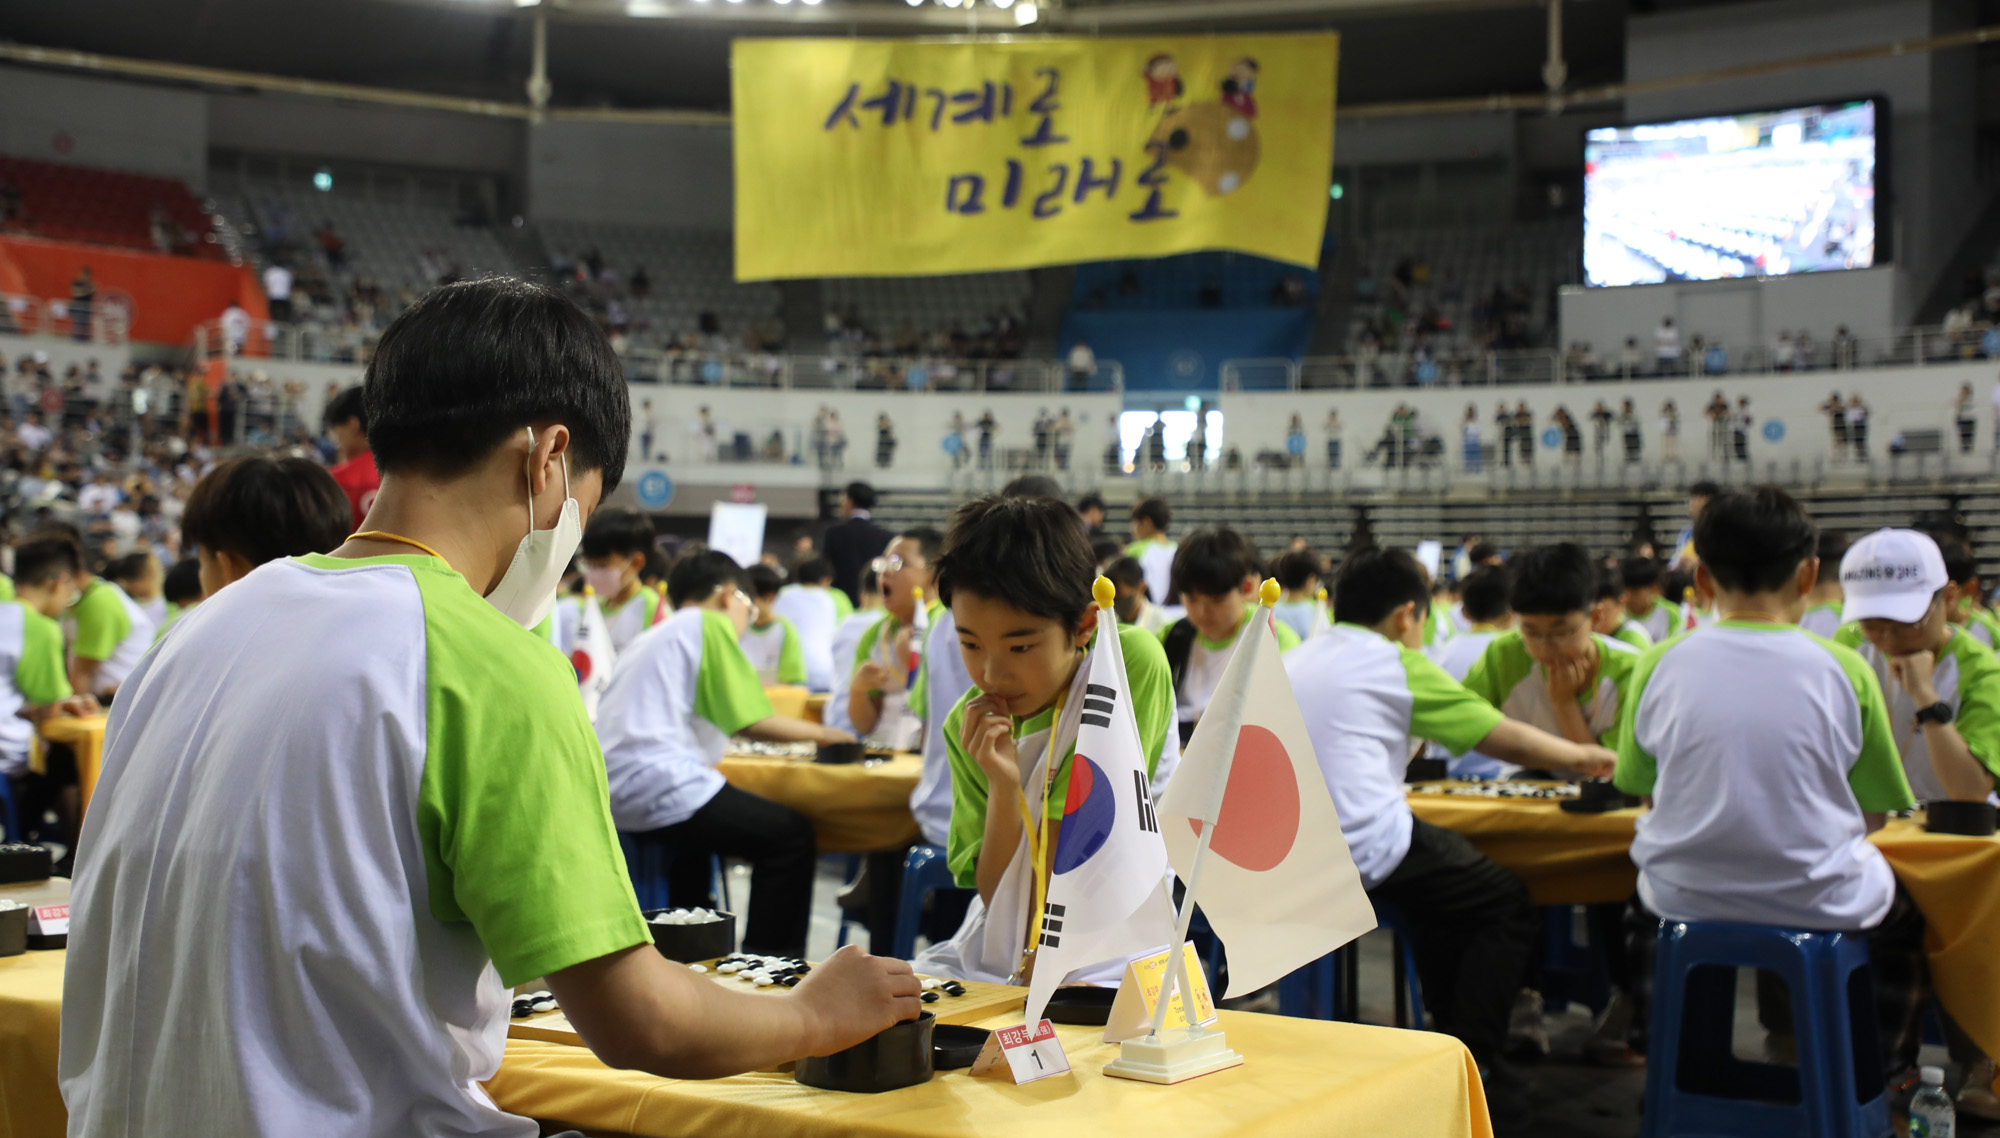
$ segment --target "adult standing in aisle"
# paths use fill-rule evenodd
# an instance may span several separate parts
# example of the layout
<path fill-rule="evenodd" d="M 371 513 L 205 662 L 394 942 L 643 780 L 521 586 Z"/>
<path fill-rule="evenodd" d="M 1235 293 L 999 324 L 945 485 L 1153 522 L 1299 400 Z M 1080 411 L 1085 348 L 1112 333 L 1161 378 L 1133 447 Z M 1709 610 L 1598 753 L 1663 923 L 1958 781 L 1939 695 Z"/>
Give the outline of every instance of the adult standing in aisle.
<path fill-rule="evenodd" d="M 841 507 L 842 520 L 829 527 L 823 538 L 824 555 L 834 568 L 834 587 L 858 603 L 862 569 L 886 549 L 892 537 L 889 531 L 872 521 L 872 510 L 877 500 L 876 490 L 869 483 L 857 481 L 845 487 Z"/>

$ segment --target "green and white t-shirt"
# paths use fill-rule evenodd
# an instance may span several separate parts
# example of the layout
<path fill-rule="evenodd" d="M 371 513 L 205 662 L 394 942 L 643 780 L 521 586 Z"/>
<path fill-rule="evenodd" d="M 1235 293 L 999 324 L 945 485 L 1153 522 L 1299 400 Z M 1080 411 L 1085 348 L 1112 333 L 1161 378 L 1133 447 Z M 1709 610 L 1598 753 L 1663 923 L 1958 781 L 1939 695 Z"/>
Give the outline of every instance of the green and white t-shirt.
<path fill-rule="evenodd" d="M 0 776 L 19 776 L 26 770 L 35 731 L 34 725 L 17 714 L 25 708 L 52 704 L 73 694 L 64 663 L 62 633 L 56 622 L 15 600 L 0 601 L 0 673 L 12 679 L 0 685 Z"/>
<path fill-rule="evenodd" d="M 848 696 L 853 675 L 858 665 L 860 639 L 882 621 L 889 619 L 885 609 L 854 610 L 835 627 L 831 647 L 831 656 L 834 670 L 830 696 L 823 711 L 824 723 L 828 726 L 852 732 L 854 725 L 848 710 Z"/>
<path fill-rule="evenodd" d="M 1636 620 L 1655 644 L 1663 642 L 1680 632 L 1683 613 L 1680 604 L 1660 598 L 1644 616 L 1634 614 L 1632 619 Z"/>
<path fill-rule="evenodd" d="M 507 1035 L 511 986 L 649 941 L 609 817 L 602 759 L 562 655 L 503 616 L 442 561 L 422 555 L 343 559 L 314 555 L 268 564 L 200 605 L 127 678 L 113 708 L 73 885 L 58 1076 L 74 1134 L 441 1134 L 533 1138 L 536 1123 L 501 1112 L 479 1085 L 497 1071 Z"/>
<path fill-rule="evenodd" d="M 912 627 L 911 646 L 918 653 L 919 663 L 913 676 L 906 676 L 906 689 L 899 692 L 884 692 L 876 724 L 867 737 L 870 741 L 893 750 L 908 751 L 921 749 L 923 730 L 923 710 L 926 705 L 924 654 L 927 648 L 928 631 L 920 638 Z M 863 630 L 858 640 L 849 674 L 850 678 L 865 663 L 873 661 L 893 673 L 909 671 L 908 655 L 898 658 L 893 646 L 904 627 L 895 616 L 888 616 Z M 935 628 L 947 610 L 941 602 L 933 601 L 926 606 L 926 628 Z"/>
<path fill-rule="evenodd" d="M 1913 806 L 1881 687 L 1857 653 L 1789 626 L 1724 620 L 1656 646 L 1642 657 L 1630 683 L 1614 782 L 1625 793 L 1653 797 L 1653 808 L 1640 818 L 1631 851 L 1643 903 L 1666 919 L 1736 922 L 1822 930 L 1864 930 L 1880 923 L 1894 899 L 1895 878 L 1882 854 L 1866 840 L 1865 814 Z"/>
<path fill-rule="evenodd" d="M 1126 547 L 1126 555 L 1139 561 L 1145 577 L 1150 601 L 1157 606 L 1166 604 L 1171 591 L 1172 567 L 1179 545 L 1163 536 L 1148 540 L 1135 540 Z"/>
<path fill-rule="evenodd" d="M 1961 627 L 1951 626 L 1951 631 L 1943 649 L 1937 653 L 1931 683 L 1939 698 L 1954 711 L 1953 724 L 1975 759 L 1994 777 L 2000 780 L 2000 658 Z M 1887 702 L 1889 720 L 1910 788 L 1919 802 L 1950 798 L 1930 761 L 1924 731 L 1915 721 L 1916 706 L 1902 686 L 1891 676 L 1887 657 L 1864 637 L 1859 624 L 1846 624 L 1837 631 L 1835 642 L 1855 650 L 1873 671 Z"/>
<path fill-rule="evenodd" d="M 98 692 L 112 691 L 119 687 L 154 641 L 154 625 L 137 603 L 115 584 L 102 579 L 94 579 L 68 613 L 75 626 L 70 650 L 78 657 L 100 662 L 94 681 Z"/>
<path fill-rule="evenodd" d="M 1254 606 L 1244 617 L 1233 636 L 1223 641 L 1212 640 L 1197 632 L 1190 647 L 1189 656 L 1176 692 L 1176 713 L 1178 722 L 1191 723 L 1197 722 L 1210 701 L 1235 644 L 1256 613 Z M 1290 651 L 1301 643 L 1300 637 L 1285 622 L 1279 621 L 1273 625 L 1281 653 Z M 1174 625 L 1158 637 L 1164 643 Z"/>
<path fill-rule="evenodd" d="M 1842 624 L 1842 605 L 1839 601 L 1812 606 L 1802 615 L 1799 626 L 1802 630 L 1827 639 L 1834 639 Z"/>
<path fill-rule="evenodd" d="M 1985 609 L 1973 608 L 1968 605 L 1963 612 L 1965 620 L 1960 627 L 1970 634 L 1973 639 L 1985 647 L 1993 650 L 2000 641 L 2000 618 Z"/>
<path fill-rule="evenodd" d="M 1414 820 L 1404 793 L 1404 777 L 1419 738 L 1435 741 L 1455 753 L 1471 752 L 1505 717 L 1421 653 L 1396 644 L 1369 628 L 1339 622 L 1333 629 L 1285 655 L 1284 663 L 1346 839 L 1365 887 L 1373 889 L 1393 873 L 1408 853 Z"/>
<path fill-rule="evenodd" d="M 1497 636 L 1467 674 L 1463 684 L 1507 716 L 1559 736 L 1563 734 L 1548 692 L 1546 670 L 1529 655 L 1521 631 L 1512 630 Z M 1577 701 L 1592 735 L 1602 740 L 1615 738 L 1628 681 L 1641 655 L 1632 645 L 1600 634 L 1592 634 L 1598 649 L 1597 681 L 1593 687 L 1578 694 Z"/>
<path fill-rule="evenodd" d="M 733 623 L 721 612 L 686 606 L 638 639 L 618 657 L 597 711 L 596 726 L 607 770 L 612 815 L 620 831 L 647 832 L 684 822 L 712 799 L 725 782 L 715 767 L 726 753 L 730 736 L 773 714 L 773 707 L 738 641 Z"/>
<path fill-rule="evenodd" d="M 1457 631 L 1450 618 L 1445 606 L 1434 602 L 1427 611 L 1423 627 L 1421 642 L 1425 648 L 1430 648 L 1449 640 Z"/>
<path fill-rule="evenodd" d="M 632 598 L 614 608 L 600 598 L 614 652 L 623 653 L 629 644 L 654 623 L 659 606 L 664 602 L 658 593 L 641 586 Z"/>
<path fill-rule="evenodd" d="M 801 682 L 817 693 L 833 691 L 835 673 L 833 650 L 833 638 L 842 618 L 834 597 L 845 599 L 845 594 L 819 586 L 789 585 L 781 589 L 773 605 L 774 613 L 790 623 L 798 640 L 804 677 Z"/>
<path fill-rule="evenodd" d="M 765 686 L 786 685 L 803 685 L 808 681 L 800 634 L 791 622 L 783 617 L 778 617 L 768 625 L 747 628 L 740 640 L 741 646 L 760 682 Z"/>
<path fill-rule="evenodd" d="M 1612 639 L 1625 643 L 1641 653 L 1650 648 L 1655 641 L 1640 623 L 1627 617 L 1621 624 L 1618 630 L 1611 634 Z"/>

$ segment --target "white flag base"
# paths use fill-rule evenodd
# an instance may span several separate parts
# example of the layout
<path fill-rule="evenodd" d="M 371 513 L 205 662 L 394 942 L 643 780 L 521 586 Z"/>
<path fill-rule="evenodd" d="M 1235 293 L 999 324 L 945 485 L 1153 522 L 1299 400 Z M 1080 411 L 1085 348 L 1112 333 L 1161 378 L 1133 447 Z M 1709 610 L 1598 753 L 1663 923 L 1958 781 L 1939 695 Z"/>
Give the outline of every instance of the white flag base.
<path fill-rule="evenodd" d="M 1173 1084 L 1244 1064 L 1244 1057 L 1227 1047 L 1224 1032 L 1196 1027 L 1170 1029 L 1157 1035 L 1146 1035 L 1125 1040 L 1121 1045 L 1121 1057 L 1103 1068 L 1105 1075 L 1157 1084 Z"/>

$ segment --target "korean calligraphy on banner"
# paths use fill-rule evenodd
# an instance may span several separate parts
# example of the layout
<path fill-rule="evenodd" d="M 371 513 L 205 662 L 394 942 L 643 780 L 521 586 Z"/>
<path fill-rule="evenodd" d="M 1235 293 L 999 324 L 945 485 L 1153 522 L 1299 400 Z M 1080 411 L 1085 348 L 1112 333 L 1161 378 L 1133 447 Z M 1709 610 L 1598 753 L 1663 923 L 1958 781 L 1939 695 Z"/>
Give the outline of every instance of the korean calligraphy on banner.
<path fill-rule="evenodd" d="M 738 39 L 732 57 L 737 279 L 973 272 L 1225 248 L 1312 267 L 1320 254 L 1332 165 L 1337 35 L 1310 34 L 958 42 L 846 39 Z"/>

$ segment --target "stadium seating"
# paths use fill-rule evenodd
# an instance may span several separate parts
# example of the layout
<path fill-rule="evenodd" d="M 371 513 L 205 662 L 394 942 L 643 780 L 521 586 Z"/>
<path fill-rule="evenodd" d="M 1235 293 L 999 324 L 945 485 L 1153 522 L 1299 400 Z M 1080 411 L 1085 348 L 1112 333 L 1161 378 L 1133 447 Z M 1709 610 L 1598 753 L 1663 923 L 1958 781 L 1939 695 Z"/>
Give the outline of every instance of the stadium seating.
<path fill-rule="evenodd" d="M 1489 301 L 1497 289 L 1516 290 L 1526 306 L 1525 333 L 1530 342 L 1546 343 L 1556 324 L 1555 298 L 1557 287 L 1580 280 L 1581 250 L 1573 222 L 1554 221 L 1497 227 L 1381 230 L 1366 239 L 1362 274 L 1346 340 L 1351 351 L 1370 325 L 1382 331 L 1384 351 L 1396 348 L 1387 319 L 1398 268 L 1407 262 L 1413 280 L 1399 309 L 1406 315 L 1400 326 L 1409 330 L 1433 307 L 1443 328 L 1432 344 L 1439 351 L 1471 347 L 1489 318 Z"/>
<path fill-rule="evenodd" d="M 486 227 L 456 224 L 455 211 L 434 206 L 385 202 L 254 182 L 240 194 L 222 196 L 220 209 L 234 223 L 248 223 L 250 232 L 259 235 L 266 258 L 286 247 L 307 251 L 290 256 L 296 270 L 303 258 L 326 268 L 328 280 L 341 291 L 349 280 L 372 281 L 391 297 L 404 290 L 417 294 L 437 283 L 435 277 L 426 278 L 424 260 L 427 255 L 462 277 L 517 269 Z M 344 245 L 345 267 L 327 267 L 313 234 L 328 221 Z"/>
<path fill-rule="evenodd" d="M 921 339 L 955 330 L 971 335 L 1004 310 L 1018 320 L 1028 304 L 1031 288 L 1027 272 L 999 272 L 983 274 L 888 278 L 837 278 L 824 281 L 823 299 L 827 308 L 845 318 L 851 317 L 882 340 L 892 342 L 907 330 Z"/>
<path fill-rule="evenodd" d="M 225 250 L 212 238 L 212 220 L 186 185 L 174 179 L 10 157 L 0 157 L 0 196 L 10 189 L 19 196 L 18 212 L 1 228 L 56 240 L 166 252 L 226 260 Z M 154 209 L 162 211 L 168 224 L 162 234 L 165 249 L 155 242 L 152 222 Z"/>
<path fill-rule="evenodd" d="M 1245 254 L 1205 252 L 1147 260 L 1100 262 L 1081 265 L 1076 268 L 1072 303 L 1080 307 L 1113 310 L 1168 310 L 1204 307 L 1259 308 L 1272 306 L 1275 292 L 1290 278 L 1297 278 L 1303 290 L 1291 303 L 1306 304 L 1319 294 L 1318 274 L 1295 266 Z M 1213 290 L 1205 305 L 1203 291 Z"/>
<path fill-rule="evenodd" d="M 714 314 L 725 339 L 739 340 L 753 327 L 776 324 L 782 298 L 777 286 L 770 283 L 736 284 L 731 236 L 728 232 L 656 229 L 560 221 L 539 222 L 537 229 L 552 258 L 582 259 L 591 249 L 600 252 L 606 267 L 616 271 L 622 303 L 627 309 L 632 343 L 644 347 L 663 347 L 669 338 L 697 334 L 702 313 Z M 643 266 L 650 283 L 647 297 L 628 295 L 633 272 Z"/>

